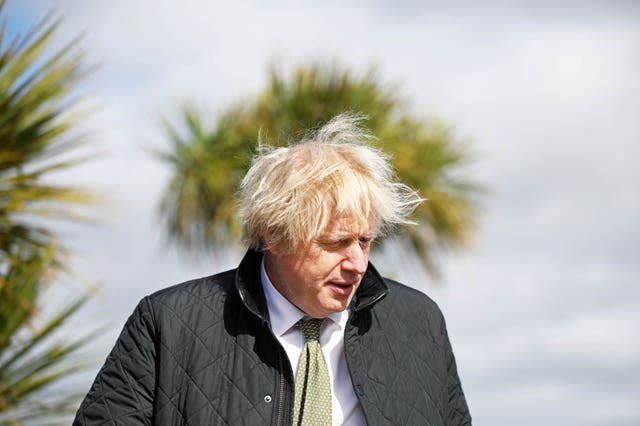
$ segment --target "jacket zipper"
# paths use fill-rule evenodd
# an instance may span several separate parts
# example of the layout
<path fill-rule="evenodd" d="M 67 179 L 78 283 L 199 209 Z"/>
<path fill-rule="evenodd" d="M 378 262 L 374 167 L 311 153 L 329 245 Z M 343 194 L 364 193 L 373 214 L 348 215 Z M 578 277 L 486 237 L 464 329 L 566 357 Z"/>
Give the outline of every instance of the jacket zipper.
<path fill-rule="evenodd" d="M 282 353 L 279 356 L 279 382 L 278 403 L 276 421 L 276 426 L 282 425 L 282 417 L 284 413 L 284 401 L 285 375 L 282 357 Z"/>

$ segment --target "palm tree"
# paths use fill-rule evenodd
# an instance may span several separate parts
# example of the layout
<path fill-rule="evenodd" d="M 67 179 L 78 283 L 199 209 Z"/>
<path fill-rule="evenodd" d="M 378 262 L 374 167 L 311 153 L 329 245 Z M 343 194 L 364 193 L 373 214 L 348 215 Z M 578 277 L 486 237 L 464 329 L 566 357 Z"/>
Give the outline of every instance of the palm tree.
<path fill-rule="evenodd" d="M 37 423 L 48 422 L 72 412 L 77 406 L 79 395 L 72 392 L 63 392 L 47 393 L 47 387 L 74 373 L 83 368 L 84 363 L 80 363 L 72 355 L 88 341 L 88 337 L 74 338 L 68 340 L 52 339 L 52 335 L 60 330 L 62 326 L 85 302 L 86 297 L 82 297 L 61 309 L 41 324 L 36 325 L 38 310 L 37 302 L 43 288 L 50 279 L 52 270 L 56 267 L 52 259 L 56 250 L 53 245 L 46 250 L 42 250 L 9 265 L 0 288 L 0 424 L 20 425 L 29 420 Z"/>
<path fill-rule="evenodd" d="M 291 137 L 298 139 L 306 129 L 317 127 L 338 114 L 347 111 L 362 113 L 368 117 L 365 124 L 379 139 L 378 146 L 391 155 L 400 179 L 419 191 L 428 200 L 415 211 L 415 220 L 421 225 L 403 227 L 399 234 L 400 242 L 415 252 L 428 271 L 437 273 L 433 255 L 436 249 L 462 247 L 467 241 L 473 227 L 479 186 L 460 177 L 461 168 L 470 160 L 467 148 L 453 137 L 449 128 L 440 121 L 414 118 L 394 87 L 381 83 L 377 71 L 373 69 L 361 76 L 335 65 L 314 64 L 297 68 L 290 78 L 272 68 L 268 85 L 262 93 L 230 107 L 218 117 L 212 130 L 206 129 L 200 114 L 194 108 L 186 107 L 183 114 L 185 132 L 179 132 L 176 125 L 164 124 L 172 148 L 160 157 L 171 166 L 173 174 L 160 206 L 160 213 L 166 223 L 168 234 L 171 239 L 193 252 L 236 241 L 241 230 L 235 214 L 235 194 L 239 181 L 246 171 L 259 134 L 264 141 L 274 145 L 285 145 Z"/>
<path fill-rule="evenodd" d="M 85 74 L 77 39 L 58 49 L 52 50 L 50 46 L 58 24 L 46 19 L 25 35 L 7 41 L 5 24 L 0 25 L 0 424 L 20 425 L 27 421 L 38 424 L 49 423 L 68 412 L 74 400 L 63 392 L 48 393 L 49 386 L 79 369 L 74 354 L 87 340 L 83 338 L 62 339 L 54 337 L 66 320 L 76 312 L 87 298 L 83 295 L 44 319 L 40 314 L 41 292 L 64 266 L 64 254 L 54 235 L 47 226 L 37 224 L 50 217 L 76 218 L 73 209 L 91 200 L 89 194 L 81 190 L 51 183 L 51 173 L 66 169 L 81 160 L 69 158 L 82 139 L 73 130 L 78 118 L 74 91 Z M 0 21 L 4 23 L 4 1 L 0 0 Z"/>

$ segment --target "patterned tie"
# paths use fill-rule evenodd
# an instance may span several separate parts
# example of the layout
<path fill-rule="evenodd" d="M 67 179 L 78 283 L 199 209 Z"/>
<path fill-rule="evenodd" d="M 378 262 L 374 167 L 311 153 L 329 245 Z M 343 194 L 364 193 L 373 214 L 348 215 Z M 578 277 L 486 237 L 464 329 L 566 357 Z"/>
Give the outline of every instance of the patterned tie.
<path fill-rule="evenodd" d="M 324 319 L 302 319 L 295 325 L 303 332 L 305 343 L 299 361 L 295 385 L 294 426 L 321 426 L 331 425 L 332 410 L 331 405 L 331 389 L 329 376 L 326 363 L 319 343 L 320 330 Z"/>

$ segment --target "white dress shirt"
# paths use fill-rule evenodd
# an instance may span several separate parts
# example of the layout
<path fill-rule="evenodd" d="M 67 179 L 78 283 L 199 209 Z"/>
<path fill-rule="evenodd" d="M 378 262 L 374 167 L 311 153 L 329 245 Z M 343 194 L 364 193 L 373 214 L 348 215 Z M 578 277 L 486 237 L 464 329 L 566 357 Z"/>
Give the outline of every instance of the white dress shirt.
<path fill-rule="evenodd" d="M 346 362 L 344 350 L 344 332 L 348 317 L 348 310 L 331 314 L 323 324 L 320 336 L 320 344 L 326 361 L 332 388 L 332 425 L 360 426 L 366 424 L 361 407 L 354 392 L 353 386 Z M 293 326 L 306 315 L 283 296 L 279 292 L 273 285 L 266 272 L 263 259 L 261 266 L 261 279 L 269 313 L 272 331 L 285 350 L 291 364 L 295 377 L 299 360 L 304 343 L 304 338 L 301 330 Z"/>

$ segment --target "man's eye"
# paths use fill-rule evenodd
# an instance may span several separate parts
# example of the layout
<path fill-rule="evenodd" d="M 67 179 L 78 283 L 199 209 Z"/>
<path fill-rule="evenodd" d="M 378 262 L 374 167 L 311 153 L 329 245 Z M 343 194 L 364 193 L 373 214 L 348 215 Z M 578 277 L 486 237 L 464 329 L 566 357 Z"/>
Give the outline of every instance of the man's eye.
<path fill-rule="evenodd" d="M 337 247 L 342 248 L 347 247 L 351 244 L 352 240 L 353 239 L 342 239 L 334 242 L 334 246 Z"/>
<path fill-rule="evenodd" d="M 356 241 L 357 241 L 360 246 L 364 248 L 368 248 L 372 241 L 372 237 L 366 236 L 356 238 L 346 238 L 335 240 L 323 240 L 318 242 L 326 249 L 329 250 L 336 250 L 348 247 Z"/>
<path fill-rule="evenodd" d="M 372 239 L 371 237 L 360 237 L 359 240 L 360 245 L 364 247 L 367 247 L 371 245 Z"/>
<path fill-rule="evenodd" d="M 326 240 L 321 242 L 321 245 L 330 250 L 334 250 L 346 247 L 350 244 L 352 240 L 350 239 L 343 239 L 339 240 Z"/>

